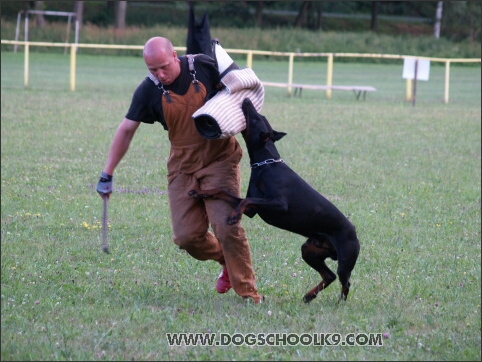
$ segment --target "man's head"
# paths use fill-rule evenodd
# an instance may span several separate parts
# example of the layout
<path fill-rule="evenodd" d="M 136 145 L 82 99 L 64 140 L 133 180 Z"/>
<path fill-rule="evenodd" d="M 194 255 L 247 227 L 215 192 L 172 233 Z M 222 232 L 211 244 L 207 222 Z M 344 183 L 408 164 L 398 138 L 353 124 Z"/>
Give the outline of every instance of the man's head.
<path fill-rule="evenodd" d="M 180 62 L 172 44 L 167 38 L 159 37 L 154 37 L 146 41 L 143 52 L 143 57 L 148 69 L 162 84 L 168 85 L 173 83 L 180 73 Z"/>

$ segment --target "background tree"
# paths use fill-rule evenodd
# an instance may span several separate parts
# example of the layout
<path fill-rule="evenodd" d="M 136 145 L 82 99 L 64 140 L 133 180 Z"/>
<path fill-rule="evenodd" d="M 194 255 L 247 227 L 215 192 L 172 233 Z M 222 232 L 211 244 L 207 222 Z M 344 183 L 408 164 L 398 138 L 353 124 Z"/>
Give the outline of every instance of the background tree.
<path fill-rule="evenodd" d="M 40 28 L 44 28 L 45 26 L 45 18 L 43 14 L 36 14 L 36 26 Z M 30 2 L 31 6 L 33 5 L 34 10 L 44 10 L 44 1 L 33 1 L 35 2 Z"/>
<path fill-rule="evenodd" d="M 115 29 L 118 30 L 124 30 L 126 25 L 126 23 L 127 1 L 119 1 L 115 2 Z"/>
<path fill-rule="evenodd" d="M 264 2 L 262 1 L 257 1 L 256 4 L 256 9 L 255 14 L 257 27 L 262 28 L 263 24 L 263 14 Z"/>
<path fill-rule="evenodd" d="M 481 5 L 479 1 L 446 1 L 444 5 L 444 15 L 441 22 L 442 28 L 442 34 L 454 39 L 459 40 L 480 41 L 481 27 Z"/>
<path fill-rule="evenodd" d="M 82 26 L 83 22 L 84 2 L 85 1 L 75 1 L 74 6 L 74 13 L 76 14 L 76 18 L 79 24 L 79 30 Z"/>
<path fill-rule="evenodd" d="M 300 28 L 302 27 L 306 17 L 307 12 L 310 7 L 311 3 L 311 1 L 303 1 L 300 6 L 297 17 L 296 18 L 294 23 L 294 27 Z"/>
<path fill-rule="evenodd" d="M 377 30 L 378 10 L 378 2 L 376 1 L 372 1 L 371 8 L 371 15 L 370 30 L 375 31 Z"/>
<path fill-rule="evenodd" d="M 322 26 L 322 5 L 323 5 L 322 1 L 317 1 L 313 3 L 316 13 L 316 19 L 314 27 L 315 30 L 320 30 Z"/>
<path fill-rule="evenodd" d="M 440 28 L 442 17 L 442 15 L 443 1 L 438 1 L 437 3 L 435 19 L 434 28 L 434 35 L 437 40 L 440 36 Z"/>

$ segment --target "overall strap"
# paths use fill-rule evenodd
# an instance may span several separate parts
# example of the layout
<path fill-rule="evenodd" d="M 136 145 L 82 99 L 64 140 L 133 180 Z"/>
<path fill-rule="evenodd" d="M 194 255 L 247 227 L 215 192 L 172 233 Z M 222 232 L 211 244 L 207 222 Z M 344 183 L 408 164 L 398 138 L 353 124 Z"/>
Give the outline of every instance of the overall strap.
<path fill-rule="evenodd" d="M 149 73 L 148 76 L 151 81 L 162 91 L 168 103 L 170 103 L 172 102 L 171 97 L 168 90 L 165 90 L 163 84 L 151 73 Z"/>
<path fill-rule="evenodd" d="M 193 78 L 193 80 L 192 82 L 195 88 L 196 93 L 200 92 L 199 91 L 199 86 L 198 81 L 196 78 L 196 71 L 194 65 L 194 60 L 195 56 L 191 54 L 187 54 L 189 55 L 186 55 L 188 59 L 189 71 Z"/>

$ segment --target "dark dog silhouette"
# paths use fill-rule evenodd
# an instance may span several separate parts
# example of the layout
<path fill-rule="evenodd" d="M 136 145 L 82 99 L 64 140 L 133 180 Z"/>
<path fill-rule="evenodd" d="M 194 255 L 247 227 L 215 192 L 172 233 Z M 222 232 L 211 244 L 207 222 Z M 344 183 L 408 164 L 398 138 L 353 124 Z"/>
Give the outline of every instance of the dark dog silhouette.
<path fill-rule="evenodd" d="M 314 299 L 320 291 L 326 288 L 336 279 L 336 275 L 324 264 L 327 257 L 338 261 L 337 273 L 341 284 L 341 294 L 339 300 L 346 300 L 350 287 L 350 277 L 357 260 L 360 247 L 355 228 L 347 218 L 329 201 L 307 183 L 282 160 L 274 143 L 287 134 L 273 130 L 266 118 L 257 112 L 250 100 L 245 98 L 242 107 L 246 122 L 246 128 L 242 133 L 249 155 L 252 169 L 246 198 L 242 199 L 220 189 L 208 190 L 191 190 L 188 195 L 198 198 L 215 198 L 224 200 L 232 205 L 234 209 L 227 219 L 227 224 L 235 224 L 240 220 L 243 213 L 249 217 L 253 217 L 257 214 L 268 224 L 309 238 L 301 247 L 302 259 L 321 275 L 322 281 L 303 296 L 303 300 L 307 303 Z"/>

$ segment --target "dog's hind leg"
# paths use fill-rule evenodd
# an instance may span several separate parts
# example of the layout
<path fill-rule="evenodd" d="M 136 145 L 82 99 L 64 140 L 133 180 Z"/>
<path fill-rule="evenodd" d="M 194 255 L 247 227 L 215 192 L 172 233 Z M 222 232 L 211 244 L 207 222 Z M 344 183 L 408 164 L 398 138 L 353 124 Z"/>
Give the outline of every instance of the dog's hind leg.
<path fill-rule="evenodd" d="M 336 260 L 336 252 L 329 240 L 318 240 L 310 237 L 301 247 L 302 257 L 305 262 L 319 273 L 323 281 L 304 295 L 303 300 L 307 304 L 316 297 L 318 293 L 327 287 L 336 279 L 336 275 L 329 269 L 325 263 L 325 259 L 329 257 Z"/>
<path fill-rule="evenodd" d="M 341 293 L 338 302 L 346 299 L 350 289 L 350 279 L 351 273 L 356 263 L 359 253 L 360 245 L 355 233 L 345 242 L 343 247 L 339 248 L 338 255 L 338 265 L 337 272 L 341 286 Z"/>
<path fill-rule="evenodd" d="M 356 260 L 356 256 L 351 255 L 348 258 L 345 256 L 340 257 L 337 272 L 341 286 L 341 293 L 338 302 L 343 301 L 341 300 L 346 300 L 351 286 L 350 279 L 352 269 L 353 270 Z"/>

